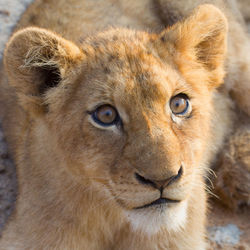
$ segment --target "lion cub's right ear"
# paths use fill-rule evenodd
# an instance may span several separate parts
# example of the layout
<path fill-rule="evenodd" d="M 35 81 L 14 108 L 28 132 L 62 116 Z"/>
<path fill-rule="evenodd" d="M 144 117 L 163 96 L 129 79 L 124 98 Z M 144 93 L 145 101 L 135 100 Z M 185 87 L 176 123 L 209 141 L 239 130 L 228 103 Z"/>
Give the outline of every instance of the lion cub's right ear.
<path fill-rule="evenodd" d="M 14 34 L 8 43 L 4 55 L 4 63 L 8 76 L 9 84 L 15 88 L 20 102 L 24 109 L 37 113 L 45 112 L 44 98 L 49 89 L 57 87 L 70 71 L 73 71 L 75 65 L 81 62 L 83 55 L 80 49 L 74 44 L 47 30 L 38 28 L 26 28 Z"/>

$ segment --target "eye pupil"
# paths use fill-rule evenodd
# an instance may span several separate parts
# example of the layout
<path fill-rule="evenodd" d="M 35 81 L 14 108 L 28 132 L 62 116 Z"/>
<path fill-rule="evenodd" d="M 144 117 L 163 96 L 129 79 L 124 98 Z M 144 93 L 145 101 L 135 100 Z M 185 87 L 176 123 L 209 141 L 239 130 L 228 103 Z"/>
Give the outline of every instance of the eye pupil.
<path fill-rule="evenodd" d="M 175 102 L 176 109 L 177 108 L 182 105 L 181 104 L 180 102 L 182 101 L 178 100 Z"/>
<path fill-rule="evenodd" d="M 107 118 L 112 117 L 113 114 L 111 110 L 108 110 L 104 111 L 102 114 L 101 112 L 101 116 L 106 116 Z"/>

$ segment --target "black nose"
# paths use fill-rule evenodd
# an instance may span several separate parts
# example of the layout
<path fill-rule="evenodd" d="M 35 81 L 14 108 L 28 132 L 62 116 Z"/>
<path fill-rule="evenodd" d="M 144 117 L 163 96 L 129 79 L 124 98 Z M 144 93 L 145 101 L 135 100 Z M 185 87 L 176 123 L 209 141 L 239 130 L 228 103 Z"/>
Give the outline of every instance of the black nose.
<path fill-rule="evenodd" d="M 159 180 L 161 181 L 148 179 L 142 176 L 137 173 L 135 173 L 135 177 L 139 183 L 146 185 L 151 185 L 151 186 L 160 190 L 164 187 L 168 186 L 175 182 L 179 180 L 183 174 L 183 170 L 182 166 L 181 166 L 177 174 L 178 175 L 171 176 L 171 177 L 164 180 Z"/>

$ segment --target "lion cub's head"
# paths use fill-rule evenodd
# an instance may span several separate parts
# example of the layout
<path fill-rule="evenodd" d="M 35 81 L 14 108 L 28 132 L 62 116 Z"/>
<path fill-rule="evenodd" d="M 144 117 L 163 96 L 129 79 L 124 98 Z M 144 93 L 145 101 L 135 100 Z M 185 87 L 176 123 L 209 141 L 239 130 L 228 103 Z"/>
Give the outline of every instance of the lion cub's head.
<path fill-rule="evenodd" d="M 211 123 L 213 108 L 213 90 L 222 83 L 224 74 L 223 63 L 225 57 L 227 24 L 223 14 L 210 4 L 199 7 L 186 21 L 177 24 L 159 34 L 151 34 L 123 29 L 110 30 L 87 39 L 79 46 L 47 30 L 36 28 L 28 28 L 15 33 L 9 43 L 5 52 L 5 64 L 10 83 L 15 89 L 21 105 L 30 117 L 30 126 L 35 133 L 34 144 L 44 139 L 51 142 L 53 154 L 64 159 L 68 171 L 75 181 L 99 190 L 104 199 L 112 200 L 113 204 L 124 211 L 135 229 L 141 229 L 149 232 L 156 231 L 163 225 L 170 229 L 175 230 L 185 222 L 189 197 L 198 186 L 202 189 L 201 178 L 211 142 Z M 40 154 L 46 155 L 42 144 Z"/>

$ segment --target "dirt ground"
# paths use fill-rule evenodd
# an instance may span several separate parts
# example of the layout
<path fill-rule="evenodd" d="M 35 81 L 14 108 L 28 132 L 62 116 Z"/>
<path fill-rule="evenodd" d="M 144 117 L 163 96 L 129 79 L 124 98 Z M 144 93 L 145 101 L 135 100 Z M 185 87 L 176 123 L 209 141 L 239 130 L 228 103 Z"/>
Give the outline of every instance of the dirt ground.
<path fill-rule="evenodd" d="M 220 205 L 218 199 L 213 199 L 210 200 L 210 211 L 208 217 L 208 237 L 210 244 L 209 250 L 225 249 L 226 250 L 250 250 L 250 211 L 249 207 L 244 207 L 237 212 L 233 212 Z M 15 170 L 15 167 L 8 152 L 7 146 L 4 139 L 4 135 L 1 126 L 1 120 L 0 123 L 0 234 L 7 219 L 14 207 L 16 197 L 17 189 Z M 0 61 L 1 59 L 1 55 L 5 44 L 11 32 L 20 15 L 25 10 L 26 6 L 33 0 L 0 0 Z M 250 23 L 249 25 L 249 32 L 250 30 Z M 249 1 L 250 6 L 250 0 Z"/>
<path fill-rule="evenodd" d="M 220 226 L 223 227 L 230 225 L 236 225 L 240 232 L 239 242 L 235 244 L 228 244 L 224 243 L 218 244 L 213 240 L 211 236 L 209 237 L 211 246 L 209 250 L 215 250 L 219 249 L 230 250 L 250 250 L 250 211 L 249 207 L 244 207 L 236 213 L 229 210 L 222 206 L 218 202 L 214 202 L 214 200 L 210 200 L 210 212 L 208 218 L 208 236 L 212 228 Z M 231 233 L 235 235 L 223 237 L 225 241 L 229 238 L 233 238 L 236 236 L 233 232 Z M 222 239 L 219 241 L 223 241 Z"/>

